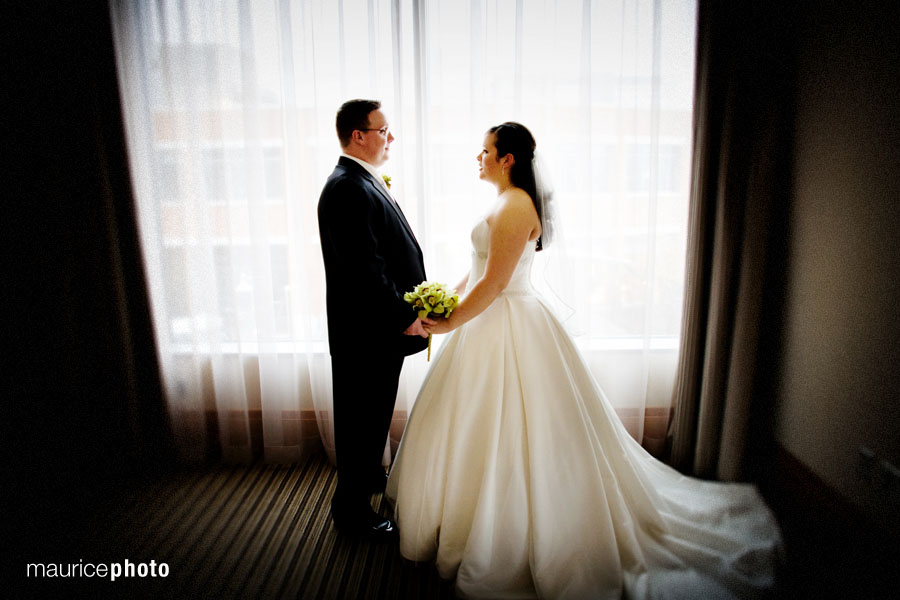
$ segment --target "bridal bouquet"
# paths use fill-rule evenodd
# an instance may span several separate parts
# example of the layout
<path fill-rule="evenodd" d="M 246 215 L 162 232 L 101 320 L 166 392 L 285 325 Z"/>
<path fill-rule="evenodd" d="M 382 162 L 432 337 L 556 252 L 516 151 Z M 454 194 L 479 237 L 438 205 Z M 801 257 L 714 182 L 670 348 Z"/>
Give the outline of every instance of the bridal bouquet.
<path fill-rule="evenodd" d="M 420 319 L 424 319 L 430 316 L 448 318 L 460 301 L 455 289 L 449 289 L 444 284 L 425 281 L 418 285 L 410 292 L 405 293 L 404 300 L 416 310 Z M 430 362 L 431 335 L 428 336 L 428 359 Z"/>

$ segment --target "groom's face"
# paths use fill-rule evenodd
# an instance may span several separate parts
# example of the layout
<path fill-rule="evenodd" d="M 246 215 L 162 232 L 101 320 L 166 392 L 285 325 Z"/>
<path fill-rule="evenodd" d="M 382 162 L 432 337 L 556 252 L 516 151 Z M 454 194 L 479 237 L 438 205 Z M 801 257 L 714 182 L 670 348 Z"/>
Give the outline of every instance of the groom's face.
<path fill-rule="evenodd" d="M 368 126 L 366 131 L 362 131 L 362 146 L 361 151 L 364 155 L 364 160 L 374 166 L 379 167 L 385 163 L 389 158 L 389 153 L 390 145 L 395 139 L 390 131 L 388 121 L 384 114 L 379 108 L 369 113 L 368 118 Z"/>

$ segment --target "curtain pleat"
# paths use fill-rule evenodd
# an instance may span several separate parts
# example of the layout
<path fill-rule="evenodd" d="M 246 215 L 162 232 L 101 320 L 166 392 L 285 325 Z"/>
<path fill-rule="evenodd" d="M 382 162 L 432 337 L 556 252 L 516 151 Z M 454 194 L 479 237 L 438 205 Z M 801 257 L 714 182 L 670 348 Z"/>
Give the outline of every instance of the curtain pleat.
<path fill-rule="evenodd" d="M 785 198 L 784 174 L 787 157 L 780 152 L 786 147 L 784 123 L 789 104 L 779 84 L 790 67 L 787 59 L 768 52 L 776 39 L 787 34 L 787 29 L 768 3 L 739 10 L 721 10 L 719 1 L 700 2 L 698 36 L 694 147 L 681 348 L 673 396 L 674 416 L 669 428 L 670 462 L 681 471 L 702 477 L 735 480 L 747 477 L 748 451 L 755 415 L 769 409 L 769 399 L 759 397 L 758 348 L 763 304 L 770 271 L 769 241 L 777 213 L 772 203 Z"/>
<path fill-rule="evenodd" d="M 175 457 L 160 380 L 146 278 L 132 192 L 109 15 L 104 4 L 37 2 L 3 4 L 4 142 L 3 296 L 4 420 L 3 514 L 2 537 L 8 556 L 64 555 L 73 547 L 73 528 L 122 489 L 123 482 L 168 468 Z M 6 587 L 20 589 L 34 580 L 15 585 L 11 573 Z"/>

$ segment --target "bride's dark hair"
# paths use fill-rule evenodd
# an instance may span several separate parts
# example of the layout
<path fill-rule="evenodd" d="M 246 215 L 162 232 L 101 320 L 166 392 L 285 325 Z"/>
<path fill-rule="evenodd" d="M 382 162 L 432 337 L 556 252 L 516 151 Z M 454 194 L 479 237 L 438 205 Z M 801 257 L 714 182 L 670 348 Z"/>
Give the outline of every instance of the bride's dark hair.
<path fill-rule="evenodd" d="M 488 133 L 493 134 L 498 160 L 508 154 L 512 154 L 516 160 L 510 170 L 510 183 L 524 190 L 531 198 L 539 218 L 543 221 L 542 209 L 541 204 L 538 200 L 536 178 L 534 170 L 534 159 L 536 144 L 534 137 L 524 125 L 516 122 L 505 122 L 489 129 Z M 542 240 L 538 237 L 536 251 L 540 251 L 542 247 Z"/>

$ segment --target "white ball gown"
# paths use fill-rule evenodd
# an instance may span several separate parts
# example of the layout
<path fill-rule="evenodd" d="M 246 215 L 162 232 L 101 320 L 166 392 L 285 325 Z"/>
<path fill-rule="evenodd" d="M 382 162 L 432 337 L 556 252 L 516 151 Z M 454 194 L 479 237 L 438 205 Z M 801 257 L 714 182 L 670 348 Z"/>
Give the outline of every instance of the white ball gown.
<path fill-rule="evenodd" d="M 652 457 L 627 433 L 565 330 L 529 282 L 535 247 L 532 241 L 526 248 L 506 289 L 485 311 L 451 333 L 436 356 L 412 410 L 386 488 L 399 526 L 401 555 L 413 561 L 434 560 L 442 578 L 456 578 L 456 594 L 468 598 L 510 599 L 731 598 L 765 597 L 772 587 L 781 546 L 778 524 L 753 485 L 710 482 L 686 477 Z M 484 274 L 489 234 L 488 222 L 481 220 L 472 231 L 473 253 L 470 287 Z"/>

